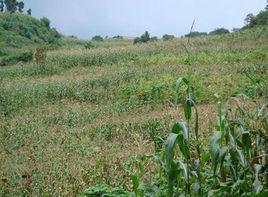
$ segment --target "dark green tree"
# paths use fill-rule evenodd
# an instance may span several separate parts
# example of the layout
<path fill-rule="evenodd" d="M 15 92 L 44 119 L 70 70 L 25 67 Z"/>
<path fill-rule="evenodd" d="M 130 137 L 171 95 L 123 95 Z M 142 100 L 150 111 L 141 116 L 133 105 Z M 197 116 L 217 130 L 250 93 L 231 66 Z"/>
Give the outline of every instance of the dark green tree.
<path fill-rule="evenodd" d="M 48 18 L 44 17 L 39 20 L 42 22 L 49 30 L 50 28 L 50 20 Z"/>
<path fill-rule="evenodd" d="M 4 3 L 7 11 L 13 13 L 17 11 L 17 1 L 15 0 L 4 0 Z"/>
<path fill-rule="evenodd" d="M 207 35 L 207 33 L 206 32 L 202 32 L 194 31 L 190 33 L 185 35 L 185 37 L 195 37 Z"/>
<path fill-rule="evenodd" d="M 166 34 L 162 36 L 162 39 L 165 41 L 172 40 L 176 37 L 174 35 L 170 35 Z"/>
<path fill-rule="evenodd" d="M 231 32 L 227 29 L 223 28 L 218 28 L 214 30 L 209 33 L 209 35 L 219 35 L 228 34 Z"/>
<path fill-rule="evenodd" d="M 4 10 L 4 1 L 2 0 L 0 0 L 0 12 L 3 12 Z"/>
<path fill-rule="evenodd" d="M 17 3 L 18 9 L 19 12 L 22 13 L 24 8 L 24 2 L 21 1 Z"/>
<path fill-rule="evenodd" d="M 141 41 L 141 42 L 145 43 L 149 41 L 150 41 L 150 35 L 148 31 L 147 31 L 140 37 Z"/>
<path fill-rule="evenodd" d="M 136 37 L 133 42 L 135 44 L 141 43 L 141 41 L 140 37 Z"/>
<path fill-rule="evenodd" d="M 99 35 L 97 35 L 93 37 L 92 40 L 93 41 L 101 42 L 105 40 Z"/>
<path fill-rule="evenodd" d="M 32 15 L 32 11 L 33 10 L 29 9 L 27 10 L 27 14 L 31 16 Z"/>

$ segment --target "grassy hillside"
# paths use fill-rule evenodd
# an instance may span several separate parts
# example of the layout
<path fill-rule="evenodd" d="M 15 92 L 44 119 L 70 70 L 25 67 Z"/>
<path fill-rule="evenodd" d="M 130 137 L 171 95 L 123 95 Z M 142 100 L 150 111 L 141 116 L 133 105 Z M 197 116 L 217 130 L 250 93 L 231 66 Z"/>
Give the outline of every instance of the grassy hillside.
<path fill-rule="evenodd" d="M 227 35 L 217 36 L 204 36 L 193 38 L 188 44 L 188 39 L 179 39 L 165 42 L 161 41 L 133 46 L 130 41 L 106 41 L 96 48 L 88 50 L 84 48 L 82 44 L 75 44 L 75 40 L 69 40 L 65 49 L 59 49 L 48 53 L 43 68 L 38 67 L 33 63 L 0 69 L 0 153 L 0 195 L 13 196 L 23 195 L 30 196 L 76 196 L 84 189 L 99 183 L 104 183 L 114 186 L 122 186 L 129 191 L 131 184 L 130 177 L 133 172 L 142 172 L 142 178 L 148 181 L 154 177 L 157 166 L 149 158 L 143 156 L 153 154 L 155 150 L 159 149 L 159 136 L 163 139 L 167 136 L 172 123 L 177 120 L 183 120 L 183 106 L 175 107 L 176 91 L 176 81 L 178 77 L 186 77 L 194 88 L 200 116 L 200 129 L 204 145 L 208 143 L 206 136 L 211 135 L 212 122 L 216 115 L 216 92 L 222 100 L 242 93 L 258 102 L 262 102 L 264 97 L 267 93 L 268 51 L 268 30 L 261 27 Z M 184 94 L 182 90 L 179 99 L 181 103 Z M 27 38 L 20 36 L 23 41 L 28 42 Z M 41 42 L 43 38 L 32 36 Z M 41 21 L 35 21 L 39 26 Z M 36 42 L 30 41 L 32 46 Z"/>
<path fill-rule="evenodd" d="M 6 12 L 0 12 L 0 65 L 13 64 L 21 60 L 20 56 L 26 56 L 28 52 L 33 52 L 36 46 L 44 44 L 56 44 L 61 36 L 57 31 L 53 28 L 48 27 L 44 21 L 36 19 L 28 15 L 23 14 L 19 13 L 13 13 L 13 14 Z"/>

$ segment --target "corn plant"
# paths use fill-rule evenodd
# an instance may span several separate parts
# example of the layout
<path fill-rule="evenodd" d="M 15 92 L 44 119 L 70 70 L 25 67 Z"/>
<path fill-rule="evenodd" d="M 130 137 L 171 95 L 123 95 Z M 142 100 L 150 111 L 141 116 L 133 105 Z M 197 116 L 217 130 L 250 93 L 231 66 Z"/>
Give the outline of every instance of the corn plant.
<path fill-rule="evenodd" d="M 239 195 L 252 195 L 267 191 L 267 120 L 267 103 L 266 103 L 250 112 L 245 110 L 241 105 L 236 106 L 230 105 L 228 101 L 224 108 L 219 98 L 217 104 L 217 118 L 214 131 L 210 141 L 209 148 L 201 147 L 202 143 L 199 131 L 198 112 L 194 98 L 194 89 L 186 79 L 180 78 L 177 82 L 177 94 L 178 96 L 180 84 L 183 83 L 186 85 L 186 96 L 183 107 L 186 121 L 184 122 L 175 123 L 167 140 L 162 163 L 167 182 L 167 196 L 176 196 L 184 194 L 186 196 L 218 196 Z"/>
<path fill-rule="evenodd" d="M 200 195 L 202 192 L 201 187 L 200 160 L 200 151 L 199 132 L 198 113 L 197 108 L 195 104 L 194 97 L 194 89 L 190 85 L 189 81 L 184 78 L 179 78 L 176 83 L 177 95 L 178 95 L 179 88 L 182 82 L 186 85 L 186 98 L 184 104 L 184 114 L 186 122 L 175 123 L 172 129 L 172 132 L 168 138 L 166 143 L 165 162 L 164 166 L 167 178 L 168 186 L 168 196 L 173 196 L 177 193 L 173 190 L 177 189 L 178 192 L 181 188 L 185 193 L 185 195 L 192 193 L 192 188 L 195 195 Z M 195 119 L 193 128 L 194 130 L 195 148 L 191 152 L 191 139 L 192 129 L 191 131 L 192 110 L 194 110 Z M 176 149 L 176 145 L 178 145 L 180 154 L 177 159 L 174 159 Z M 178 102 L 178 97 L 176 98 L 177 102 Z"/>

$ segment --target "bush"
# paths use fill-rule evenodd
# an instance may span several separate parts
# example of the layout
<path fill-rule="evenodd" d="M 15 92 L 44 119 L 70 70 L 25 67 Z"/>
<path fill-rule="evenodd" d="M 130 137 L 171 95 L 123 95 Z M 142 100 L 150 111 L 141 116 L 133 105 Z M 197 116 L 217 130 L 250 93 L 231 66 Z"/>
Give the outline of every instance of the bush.
<path fill-rule="evenodd" d="M 0 59 L 0 66 L 5 66 L 15 64 L 19 62 L 25 62 L 23 63 L 31 61 L 33 58 L 33 52 L 31 51 L 24 51 L 26 52 L 18 53 L 13 55 L 7 56 L 2 57 L 2 59 Z"/>
<path fill-rule="evenodd" d="M 156 41 L 157 39 L 157 37 L 152 37 L 151 39 L 149 32 L 147 31 L 139 37 L 137 37 L 135 38 L 133 43 L 135 44 L 142 43 L 146 43 L 150 41 Z"/>
<path fill-rule="evenodd" d="M 135 38 L 133 43 L 136 44 L 143 42 L 141 41 L 140 37 L 137 37 Z"/>
<path fill-rule="evenodd" d="M 84 47 L 87 49 L 91 49 L 95 47 L 93 43 L 92 42 L 89 42 L 85 43 Z"/>
<path fill-rule="evenodd" d="M 228 34 L 231 32 L 227 29 L 223 28 L 218 28 L 214 30 L 209 33 L 209 35 L 221 35 Z"/>
<path fill-rule="evenodd" d="M 92 38 L 92 41 L 103 42 L 105 40 L 99 35 L 95 36 Z"/>
<path fill-rule="evenodd" d="M 32 17 L 20 13 L 16 13 L 10 14 L 5 12 L 3 13 L 0 12 L 0 43 L 2 44 L 1 48 L 9 47 L 18 48 L 25 48 L 29 49 L 29 46 L 33 48 L 37 45 L 41 44 L 50 43 L 57 44 L 58 40 L 62 37 L 55 28 L 50 28 L 50 24 L 49 19 L 43 18 L 39 20 Z"/>
<path fill-rule="evenodd" d="M 174 35 L 170 35 L 166 34 L 164 35 L 163 35 L 162 39 L 165 41 L 171 40 L 175 39 L 175 36 Z"/>
<path fill-rule="evenodd" d="M 155 36 L 154 37 L 150 37 L 152 38 L 149 40 L 153 42 L 158 40 L 159 39 Z"/>
<path fill-rule="evenodd" d="M 45 28 L 46 26 L 49 30 L 50 28 L 50 20 L 48 18 L 44 17 L 39 20 L 45 25 Z"/>
<path fill-rule="evenodd" d="M 246 26 L 243 28 L 248 28 L 248 27 L 250 28 L 258 26 L 263 26 L 268 25 L 268 8 L 264 10 L 263 10 L 258 14 L 256 16 L 252 14 L 253 13 L 247 15 L 245 19 Z"/>
<path fill-rule="evenodd" d="M 208 34 L 206 32 L 202 32 L 194 31 L 196 32 L 192 32 L 190 33 L 185 35 L 185 37 L 196 37 L 206 35 Z"/>
<path fill-rule="evenodd" d="M 113 39 L 123 39 L 123 36 L 117 35 L 118 36 L 114 36 Z"/>

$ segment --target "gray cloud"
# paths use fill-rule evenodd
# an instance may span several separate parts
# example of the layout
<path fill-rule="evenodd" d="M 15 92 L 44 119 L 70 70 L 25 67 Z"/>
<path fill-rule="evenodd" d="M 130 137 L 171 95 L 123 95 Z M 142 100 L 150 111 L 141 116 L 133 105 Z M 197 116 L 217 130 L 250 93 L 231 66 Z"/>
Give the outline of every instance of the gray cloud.
<path fill-rule="evenodd" d="M 244 23 L 245 16 L 249 13 L 256 13 L 265 7 L 266 0 L 175 0 L 24 0 L 27 8 L 31 7 L 33 11 L 33 15 L 39 18 L 45 16 L 51 20 L 53 26 L 57 28 L 62 33 L 68 35 L 75 35 L 81 38 L 89 38 L 98 34 L 105 36 L 121 35 L 128 36 L 136 36 L 142 34 L 146 29 L 153 35 L 160 36 L 166 33 L 173 34 L 177 36 L 182 35 L 188 32 L 194 18 L 196 21 L 195 30 L 202 31 L 209 31 L 217 27 L 225 27 L 231 29 L 235 27 L 241 27 Z"/>

